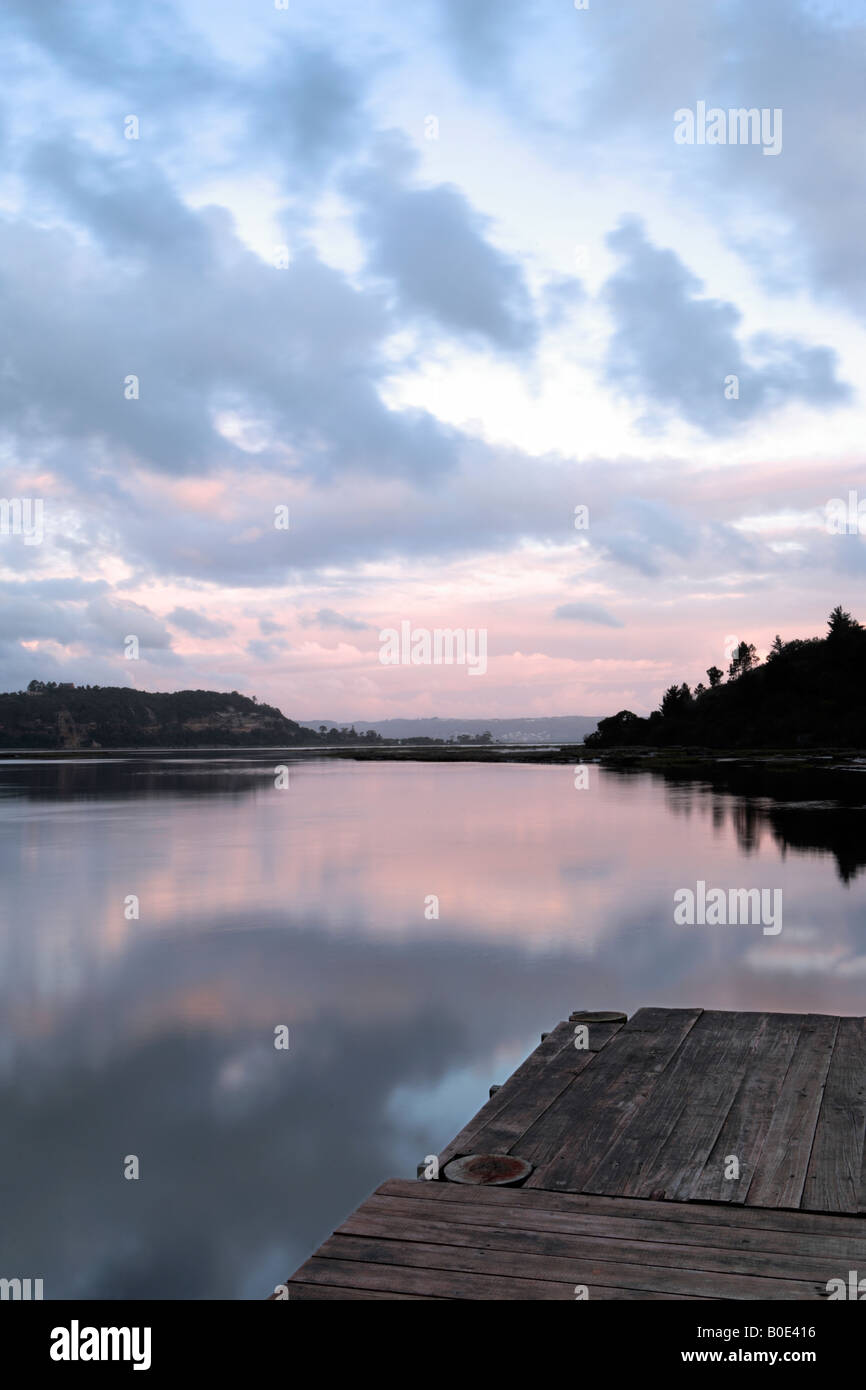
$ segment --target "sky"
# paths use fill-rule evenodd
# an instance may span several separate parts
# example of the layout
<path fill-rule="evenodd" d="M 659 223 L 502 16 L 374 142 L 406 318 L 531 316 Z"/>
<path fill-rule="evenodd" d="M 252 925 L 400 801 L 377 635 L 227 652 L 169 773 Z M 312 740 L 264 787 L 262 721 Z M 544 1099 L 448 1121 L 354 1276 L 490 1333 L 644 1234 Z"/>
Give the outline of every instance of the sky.
<path fill-rule="evenodd" d="M 828 527 L 828 502 L 866 496 L 862 402 L 866 373 L 866 101 L 863 9 L 849 4 L 730 0 L 587 0 L 371 0 L 362 6 L 323 0 L 154 0 L 147 5 L 7 0 L 0 23 L 7 70 L 0 94 L 0 502 L 0 689 L 22 689 L 32 678 L 165 689 L 205 688 L 254 694 L 296 719 L 647 713 L 672 681 L 696 684 L 738 644 L 821 634 L 837 602 L 866 621 L 864 539 Z M 385 631 L 486 633 L 486 666 L 382 662 Z M 748 144 L 727 113 L 742 108 L 765 114 Z"/>

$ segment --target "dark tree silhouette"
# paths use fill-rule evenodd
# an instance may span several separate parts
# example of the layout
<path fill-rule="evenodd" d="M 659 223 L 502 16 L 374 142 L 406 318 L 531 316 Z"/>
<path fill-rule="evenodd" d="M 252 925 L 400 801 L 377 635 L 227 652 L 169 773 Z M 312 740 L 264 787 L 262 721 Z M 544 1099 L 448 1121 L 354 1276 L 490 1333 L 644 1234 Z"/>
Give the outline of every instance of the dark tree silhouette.
<path fill-rule="evenodd" d="M 671 685 L 665 692 L 662 699 L 660 710 L 662 716 L 667 717 L 684 711 L 693 699 L 688 684 L 684 683 L 679 686 Z"/>
<path fill-rule="evenodd" d="M 755 645 L 741 641 L 729 665 L 728 676 L 730 681 L 737 679 L 753 668 L 758 661 Z"/>
<path fill-rule="evenodd" d="M 714 666 L 707 669 L 710 688 L 697 687 L 693 698 L 686 684 L 669 686 L 664 692 L 660 708 L 644 719 L 627 710 L 600 721 L 597 731 L 586 740 L 589 747 L 686 745 L 725 748 L 866 747 L 866 629 L 839 605 L 830 615 L 826 638 L 774 640 L 766 663 L 760 663 L 753 643 L 740 642 L 730 664 L 730 680 L 722 684 L 722 672 Z"/>
<path fill-rule="evenodd" d="M 848 613 L 843 610 L 839 604 L 831 612 L 828 622 L 828 638 L 833 640 L 846 639 L 851 635 L 863 632 L 860 624 Z"/>

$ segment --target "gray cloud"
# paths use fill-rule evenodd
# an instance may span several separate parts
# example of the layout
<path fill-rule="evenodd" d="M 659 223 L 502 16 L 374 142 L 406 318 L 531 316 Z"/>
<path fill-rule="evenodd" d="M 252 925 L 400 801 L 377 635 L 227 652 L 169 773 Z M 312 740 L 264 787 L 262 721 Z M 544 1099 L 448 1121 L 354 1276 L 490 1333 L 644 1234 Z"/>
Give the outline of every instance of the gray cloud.
<path fill-rule="evenodd" d="M 626 220 L 608 238 L 608 244 L 623 257 L 624 266 L 606 282 L 602 294 L 616 322 L 606 366 L 606 379 L 613 385 L 648 401 L 651 415 L 661 409 L 673 410 L 705 431 L 719 434 L 729 432 L 756 415 L 799 398 L 814 406 L 836 404 L 847 399 L 850 389 L 837 379 L 835 351 L 765 334 L 751 339 L 751 359 L 745 355 L 735 334 L 741 315 L 733 303 L 699 297 L 703 286 L 674 252 L 651 245 L 638 221 Z M 738 399 L 725 398 L 726 378 L 738 377 Z"/>
<path fill-rule="evenodd" d="M 0 582 L 0 656 L 6 688 L 21 688 L 33 675 L 91 683 L 95 681 L 108 684 L 129 683 L 130 665 L 123 659 L 124 639 L 131 634 L 138 637 L 142 662 L 147 663 L 150 654 L 157 654 L 160 664 L 182 665 L 181 659 L 171 649 L 170 637 L 162 621 L 144 606 L 112 596 L 105 581 L 88 582 L 72 579 L 68 581 L 38 580 Z M 67 650 L 59 656 L 43 650 L 34 653 L 23 646 L 24 642 L 54 643 Z M 73 655 L 71 649 L 85 648 L 84 656 Z"/>
<path fill-rule="evenodd" d="M 4 602 L 0 607 L 0 637 L 8 641 L 51 641 L 66 645 L 70 640 L 71 632 L 75 630 L 71 622 L 70 609 L 64 604 L 49 601 L 27 593 L 24 585 L 4 586 L 4 598 L 12 597 L 13 588 L 20 591 L 14 595 L 15 602 Z"/>
<path fill-rule="evenodd" d="M 187 632 L 194 636 L 205 638 L 212 638 L 226 635 L 231 630 L 228 624 L 216 622 L 193 610 L 185 607 L 176 607 L 167 616 L 167 621 Z"/>
<path fill-rule="evenodd" d="M 335 610 L 328 608 L 323 608 L 314 613 L 303 616 L 300 620 L 302 626 L 307 627 L 333 628 L 348 631 L 361 631 L 370 629 L 372 625 L 357 619 L 342 614 Z"/>
<path fill-rule="evenodd" d="M 648 8 L 637 0 L 623 0 L 614 23 L 597 26 L 590 39 L 600 57 L 581 105 L 581 119 L 601 142 L 624 127 L 666 160 L 678 189 L 696 198 L 726 227 L 749 205 L 775 215 L 773 256 L 767 257 L 766 239 L 739 248 L 765 277 L 770 289 L 780 289 L 779 264 L 789 264 L 792 279 L 814 292 L 830 291 L 849 306 L 866 312 L 866 209 L 855 193 L 861 177 L 863 153 L 863 45 L 866 34 L 862 11 L 842 6 L 821 8 L 804 0 L 768 0 L 757 9 L 746 0 L 706 7 L 698 13 L 688 0 Z M 759 151 L 737 147 L 675 148 L 671 136 L 674 110 L 693 106 L 699 98 L 723 107 L 779 108 L 783 111 L 784 145 L 780 158 L 763 158 Z"/>
<path fill-rule="evenodd" d="M 628 140 L 630 149 L 665 168 L 677 193 L 696 202 L 715 219 L 764 278 L 770 291 L 786 292 L 792 283 L 818 294 L 830 293 L 848 308 L 866 313 L 866 206 L 858 194 L 863 161 L 863 49 L 866 30 L 862 9 L 851 4 L 819 5 L 810 0 L 729 0 L 696 8 L 691 0 L 671 0 L 655 6 L 632 0 L 578 14 L 563 0 L 538 0 L 531 14 L 526 6 L 437 0 L 444 51 L 466 83 L 497 101 L 502 120 L 517 120 L 557 163 L 581 172 L 604 159 L 612 141 Z M 781 158 L 763 158 L 759 150 L 730 146 L 687 148 L 673 144 L 673 113 L 700 100 L 726 108 L 778 108 L 783 111 L 784 145 Z M 773 219 L 772 254 L 768 254 L 766 233 L 750 242 L 742 239 L 740 221 L 745 210 Z"/>
<path fill-rule="evenodd" d="M 266 422 L 284 457 L 286 445 L 295 451 L 295 468 L 323 477 L 345 471 L 407 474 L 427 479 L 454 466 L 460 435 L 421 410 L 387 410 L 378 391 L 388 367 L 381 349 L 392 324 L 380 295 L 353 288 L 344 276 L 302 251 L 287 269 L 274 269 L 246 250 L 237 239 L 227 213 L 209 211 L 194 218 L 208 251 L 191 275 L 186 242 L 178 253 L 148 254 L 135 265 L 106 262 L 84 247 L 72 252 L 63 232 L 0 222 L 0 303 L 7 334 L 7 370 L 0 385 L 0 402 L 6 422 L 32 441 L 54 434 L 114 447 L 168 473 L 202 473 L 230 460 L 242 469 L 248 456 L 218 432 L 214 415 L 219 407 L 246 407 Z M 128 208 L 110 210 L 98 201 L 97 232 L 108 214 L 113 238 L 117 222 L 134 221 L 138 196 L 121 176 L 117 199 L 132 198 Z M 139 378 L 139 399 L 126 399 L 124 383 L 131 374 Z M 113 162 L 86 157 L 102 174 Z"/>
<path fill-rule="evenodd" d="M 175 5 L 164 0 L 153 0 L 132 25 L 128 16 L 110 0 L 94 0 L 86 9 L 67 5 L 64 0 L 45 0 L 38 6 L 29 5 L 28 0 L 8 0 L 4 6 L 3 21 L 9 37 L 40 50 L 76 80 L 102 87 L 123 87 L 176 96 L 183 90 L 187 100 L 215 87 L 213 54 L 202 55 L 202 43 L 186 26 Z"/>
<path fill-rule="evenodd" d="M 352 154 L 366 134 L 368 123 L 363 117 L 363 85 L 357 74 L 326 48 L 288 39 L 278 46 L 275 56 L 262 72 L 257 72 L 245 91 L 250 113 L 249 141 L 260 149 L 278 153 L 293 182 L 300 176 L 319 178 L 333 162 Z"/>
<path fill-rule="evenodd" d="M 128 259 L 142 252 L 196 269 L 211 261 L 211 246 L 206 222 L 180 200 L 165 175 L 141 152 L 137 142 L 129 142 L 123 155 L 111 157 L 98 153 L 82 142 L 67 138 L 35 142 L 24 163 L 23 171 L 49 206 L 58 206 L 75 222 L 88 228 L 109 252 Z"/>
<path fill-rule="evenodd" d="M 436 0 L 440 33 L 463 75 L 473 84 L 500 84 L 509 75 L 514 50 L 535 19 L 537 7 L 533 0 L 474 0 L 470 5 L 461 0 Z"/>
<path fill-rule="evenodd" d="M 247 653 L 262 663 L 273 662 L 280 653 L 281 645 L 260 639 L 252 639 L 247 643 L 246 648 Z"/>
<path fill-rule="evenodd" d="M 403 314 L 426 316 L 461 336 L 482 340 L 507 351 L 525 352 L 534 345 L 537 332 L 530 295 L 519 263 L 501 252 L 487 239 L 488 223 L 456 187 L 441 184 L 431 188 L 411 187 L 407 181 L 415 160 L 401 139 L 380 144 L 378 161 L 346 182 L 359 203 L 359 226 L 368 248 L 370 269 L 392 282 Z"/>
<path fill-rule="evenodd" d="M 109 592 L 110 587 L 105 580 L 88 581 L 74 576 L 57 579 L 32 579 L 23 584 L 19 581 L 0 584 L 0 601 L 7 602 L 14 608 L 19 604 L 22 595 L 43 600 L 60 600 L 65 603 L 92 597 Z"/>
<path fill-rule="evenodd" d="M 83 500 L 85 533 L 121 552 L 142 581 L 153 575 L 251 588 L 325 580 L 329 566 L 433 558 L 443 563 L 461 556 L 505 552 L 527 538 L 560 546 L 572 542 L 575 498 L 589 503 L 593 522 L 586 541 L 597 554 L 645 574 L 661 574 L 672 565 L 700 556 L 706 566 L 737 564 L 741 569 L 778 562 L 758 536 L 745 536 L 728 524 L 739 516 L 738 477 L 730 474 L 730 494 L 715 503 L 713 520 L 706 519 L 700 478 L 690 476 L 682 460 L 619 459 L 613 469 L 609 460 L 591 458 L 577 462 L 552 454 L 530 461 L 520 450 L 493 449 L 477 441 L 466 447 L 461 464 L 448 478 L 430 480 L 421 505 L 412 479 L 343 478 L 340 487 L 310 489 L 292 510 L 292 531 L 278 532 L 266 522 L 271 508 L 237 488 L 229 516 L 216 516 L 169 506 L 161 495 Z M 677 505 L 666 501 L 675 479 Z M 359 584 L 368 593 L 375 579 Z"/>
<path fill-rule="evenodd" d="M 161 619 L 152 614 L 146 607 L 128 600 L 112 599 L 106 596 L 101 596 L 87 604 L 86 615 L 92 630 L 90 636 L 97 645 L 106 647 L 117 646 L 120 650 L 128 634 L 137 637 L 141 649 L 156 649 L 164 652 L 171 649 L 171 638 Z"/>
<path fill-rule="evenodd" d="M 684 560 L 695 555 L 696 551 L 710 554 L 709 538 L 713 539 L 712 551 L 718 558 L 727 557 L 747 569 L 755 563 L 753 548 L 733 529 L 701 522 L 697 527 L 693 520 L 664 501 L 639 497 L 628 497 L 623 499 L 599 529 L 598 539 L 611 559 L 648 577 L 660 576 L 672 557 Z"/>
<path fill-rule="evenodd" d="M 624 627 L 623 623 L 604 608 L 590 603 L 573 602 L 558 606 L 554 612 L 554 617 L 561 620 L 619 628 Z"/>

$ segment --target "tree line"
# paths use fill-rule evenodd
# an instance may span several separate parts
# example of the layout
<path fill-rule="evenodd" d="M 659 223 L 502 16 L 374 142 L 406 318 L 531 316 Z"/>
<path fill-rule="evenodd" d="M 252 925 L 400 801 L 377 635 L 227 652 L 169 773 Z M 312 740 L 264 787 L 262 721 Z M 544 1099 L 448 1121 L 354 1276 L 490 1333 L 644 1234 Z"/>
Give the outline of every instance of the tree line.
<path fill-rule="evenodd" d="M 726 673 L 715 664 L 706 669 L 706 679 L 691 689 L 686 682 L 670 685 L 663 693 L 659 707 L 645 718 L 625 709 L 600 721 L 598 729 L 584 741 L 587 747 L 696 745 L 719 748 L 763 747 L 866 746 L 866 629 L 839 605 L 830 614 L 825 636 L 783 641 L 777 633 L 764 660 L 759 657 L 754 643 L 741 641 L 732 654 Z"/>

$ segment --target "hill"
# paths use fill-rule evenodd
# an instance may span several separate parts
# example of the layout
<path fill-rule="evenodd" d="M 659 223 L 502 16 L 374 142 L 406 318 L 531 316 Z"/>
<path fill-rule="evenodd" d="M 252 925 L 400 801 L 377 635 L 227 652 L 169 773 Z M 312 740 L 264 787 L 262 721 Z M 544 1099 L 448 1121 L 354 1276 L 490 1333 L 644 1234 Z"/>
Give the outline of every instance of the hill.
<path fill-rule="evenodd" d="M 390 740 L 430 738 L 445 740 L 468 736 L 477 737 L 489 731 L 494 744 L 574 744 L 582 742 L 598 725 L 598 717 L 576 716 L 543 716 L 485 719 L 450 717 L 393 718 L 369 721 L 350 721 L 358 732 L 373 731 Z M 322 721 L 300 721 L 305 727 L 318 728 Z"/>
<path fill-rule="evenodd" d="M 320 735 L 285 717 L 280 710 L 239 694 L 199 690 L 158 693 L 123 687 L 78 686 L 33 680 L 26 691 L 0 693 L 0 748 L 56 748 L 87 749 L 131 747 L 276 746 L 378 741 L 376 735 L 366 736 L 335 729 Z"/>
<path fill-rule="evenodd" d="M 707 671 L 709 686 L 671 685 L 665 692 L 659 709 L 643 719 L 627 709 L 600 721 L 598 730 L 585 741 L 588 747 L 696 745 L 721 748 L 866 747 L 866 629 L 839 606 L 830 614 L 827 635 L 784 642 L 777 635 L 765 662 L 759 661 L 753 644 L 741 641 L 726 674 L 713 665 Z"/>

